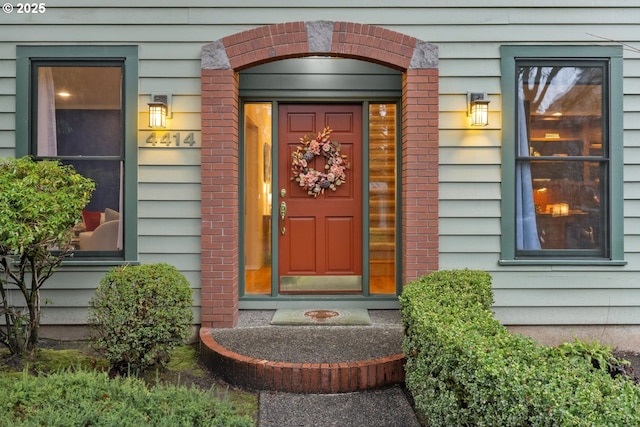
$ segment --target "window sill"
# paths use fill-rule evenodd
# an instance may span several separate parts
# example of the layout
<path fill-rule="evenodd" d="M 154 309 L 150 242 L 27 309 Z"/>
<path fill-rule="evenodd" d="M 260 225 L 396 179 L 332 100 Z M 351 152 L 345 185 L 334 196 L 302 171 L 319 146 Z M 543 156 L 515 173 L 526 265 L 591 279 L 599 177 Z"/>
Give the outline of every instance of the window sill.
<path fill-rule="evenodd" d="M 623 266 L 627 265 L 627 262 L 623 260 L 590 259 L 589 259 L 517 259 L 513 260 L 499 260 L 497 264 L 505 266 L 521 266 L 528 265 L 551 266 Z"/>
<path fill-rule="evenodd" d="M 62 266 L 66 267 L 81 266 L 83 267 L 88 266 L 101 266 L 112 267 L 126 265 L 138 265 L 141 263 L 138 261 L 129 261 L 121 259 L 72 259 L 63 261 Z"/>

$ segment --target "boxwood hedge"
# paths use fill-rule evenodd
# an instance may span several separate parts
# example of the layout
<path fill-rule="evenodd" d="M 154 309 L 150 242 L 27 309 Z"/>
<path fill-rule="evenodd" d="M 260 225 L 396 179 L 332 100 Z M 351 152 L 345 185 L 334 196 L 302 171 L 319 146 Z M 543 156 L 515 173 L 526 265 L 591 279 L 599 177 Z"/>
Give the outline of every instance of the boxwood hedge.
<path fill-rule="evenodd" d="M 490 275 L 486 272 L 467 270 L 436 271 L 407 285 L 400 298 L 405 334 L 402 347 L 406 358 L 406 384 L 413 396 L 418 414 L 427 426 L 607 426 L 640 425 L 640 388 L 628 379 L 622 377 L 612 378 L 605 370 L 597 369 L 585 358 L 569 357 L 557 349 L 540 345 L 529 338 L 511 333 L 493 317 L 491 309 L 493 298 Z"/>

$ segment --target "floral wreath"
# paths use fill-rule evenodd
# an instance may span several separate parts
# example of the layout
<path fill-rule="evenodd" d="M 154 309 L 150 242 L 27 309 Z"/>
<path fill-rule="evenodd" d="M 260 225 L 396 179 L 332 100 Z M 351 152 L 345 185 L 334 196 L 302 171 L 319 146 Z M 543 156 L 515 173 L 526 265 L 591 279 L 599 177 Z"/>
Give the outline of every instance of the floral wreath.
<path fill-rule="evenodd" d="M 312 139 L 307 135 L 299 139 L 301 144 L 297 147 L 296 151 L 292 153 L 292 168 L 293 176 L 290 180 L 295 180 L 310 195 L 316 197 L 327 189 L 336 190 L 338 186 L 346 182 L 346 176 L 345 171 L 350 167 L 346 155 L 340 155 L 340 143 L 330 141 L 330 136 L 332 131 L 329 127 L 325 127 L 316 137 Z M 326 159 L 324 167 L 325 173 L 309 167 L 309 163 L 318 155 L 322 156 Z"/>

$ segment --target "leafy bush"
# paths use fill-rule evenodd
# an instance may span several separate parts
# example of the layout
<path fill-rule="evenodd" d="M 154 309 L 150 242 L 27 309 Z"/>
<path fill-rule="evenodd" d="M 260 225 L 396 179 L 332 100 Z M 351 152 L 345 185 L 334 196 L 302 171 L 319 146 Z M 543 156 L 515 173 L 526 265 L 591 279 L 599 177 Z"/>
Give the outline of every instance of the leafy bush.
<path fill-rule="evenodd" d="M 563 350 L 539 345 L 529 338 L 513 334 L 493 318 L 490 308 L 492 303 L 491 278 L 487 272 L 462 270 L 434 272 L 406 286 L 400 299 L 406 333 L 403 342 L 403 350 L 406 357 L 406 383 L 414 398 L 417 411 L 428 426 L 583 426 L 606 425 L 640 425 L 640 414 L 636 411 L 640 401 L 640 389 L 629 380 L 619 377 L 614 379 L 603 369 L 594 369 L 592 357 L 607 356 L 606 352 L 595 347 L 589 357 L 585 357 L 583 349 Z"/>
<path fill-rule="evenodd" d="M 45 282 L 71 253 L 72 228 L 80 219 L 82 210 L 88 203 L 95 186 L 91 180 L 80 175 L 70 166 L 64 166 L 54 161 L 34 161 L 28 157 L 17 159 L 0 159 L 0 297 L 1 301 L 0 314 L 3 318 L 3 325 L 0 329 L 0 343 L 5 345 L 13 355 L 35 350 L 37 346 L 41 309 L 40 290 Z"/>
<path fill-rule="evenodd" d="M 193 321 L 192 302 L 192 292 L 186 278 L 174 267 L 164 263 L 130 266 L 116 268 L 107 273 L 90 302 L 89 313 L 89 322 L 96 332 L 95 347 L 103 352 L 113 368 L 123 373 L 131 372 L 140 373 L 149 367 L 166 363 L 169 357 L 169 351 L 189 338 Z"/>
<path fill-rule="evenodd" d="M 0 401 L 4 402 L 0 407 L 0 425 L 15 426 L 117 426 L 201 426 L 224 427 L 250 427 L 254 423 L 250 417 L 237 415 L 229 403 L 215 398 L 209 393 L 193 388 L 160 385 L 149 388 L 140 379 L 117 377 L 111 381 L 106 373 L 78 371 L 54 373 L 49 376 L 32 377 L 25 374 L 20 378 L 0 376 Z"/>

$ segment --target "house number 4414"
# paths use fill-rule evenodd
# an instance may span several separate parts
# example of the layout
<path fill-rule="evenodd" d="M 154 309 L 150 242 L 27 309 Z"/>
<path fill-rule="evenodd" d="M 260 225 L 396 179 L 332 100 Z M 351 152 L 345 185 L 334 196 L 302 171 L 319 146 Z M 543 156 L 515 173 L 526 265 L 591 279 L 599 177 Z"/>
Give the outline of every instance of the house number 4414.
<path fill-rule="evenodd" d="M 157 135 L 156 132 L 151 132 L 146 139 L 146 143 L 153 146 L 162 145 L 167 147 L 172 146 L 178 147 L 183 146 L 187 146 L 191 147 L 195 146 L 198 142 L 195 137 L 193 132 L 165 132 Z"/>

